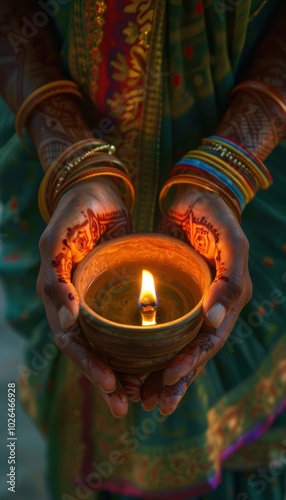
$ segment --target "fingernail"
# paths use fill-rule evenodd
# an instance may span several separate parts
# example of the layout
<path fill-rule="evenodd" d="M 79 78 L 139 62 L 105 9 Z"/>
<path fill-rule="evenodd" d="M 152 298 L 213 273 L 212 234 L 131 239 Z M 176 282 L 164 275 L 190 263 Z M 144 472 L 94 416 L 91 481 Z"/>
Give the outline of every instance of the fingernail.
<path fill-rule="evenodd" d="M 61 326 L 63 330 L 67 330 L 74 322 L 74 318 L 72 314 L 66 306 L 62 306 L 60 310 L 59 311 L 59 317 Z"/>
<path fill-rule="evenodd" d="M 159 413 L 163 416 L 167 416 L 165 417 L 169 416 L 170 413 L 165 413 L 163 409 L 159 408 Z"/>
<path fill-rule="evenodd" d="M 171 378 L 170 379 L 168 379 L 168 374 L 166 374 L 164 379 L 163 380 L 164 385 L 168 386 L 175 385 L 181 378 L 181 376 L 174 378 L 172 378 L 170 377 L 172 377 L 172 373 L 170 373 L 169 377 Z"/>
<path fill-rule="evenodd" d="M 153 409 L 157 406 L 158 400 L 158 398 L 155 398 L 153 402 L 152 401 L 150 405 L 150 401 L 148 407 L 145 406 L 146 402 L 145 404 L 142 400 L 141 404 L 142 408 L 146 411 L 150 411 L 155 410 Z"/>
<path fill-rule="evenodd" d="M 104 393 L 109 394 L 113 393 L 116 389 L 116 384 L 111 390 L 107 390 L 103 388 L 99 383 L 98 385 L 99 387 Z"/>
<path fill-rule="evenodd" d="M 206 313 L 206 316 L 209 322 L 216 328 L 220 326 L 224 319 L 226 314 L 226 310 L 225 308 L 222 304 L 218 303 L 214 305 L 213 305 L 210 310 Z"/>

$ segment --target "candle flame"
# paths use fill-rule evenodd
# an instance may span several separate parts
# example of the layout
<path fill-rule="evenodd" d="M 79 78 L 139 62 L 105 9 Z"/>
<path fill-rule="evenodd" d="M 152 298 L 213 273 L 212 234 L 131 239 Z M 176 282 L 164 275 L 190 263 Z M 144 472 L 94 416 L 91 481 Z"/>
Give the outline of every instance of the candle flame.
<path fill-rule="evenodd" d="M 142 272 L 142 282 L 140 295 L 139 300 L 141 310 L 142 322 L 142 326 L 155 325 L 156 323 L 156 311 L 157 299 L 156 295 L 153 275 L 147 270 L 143 269 Z"/>

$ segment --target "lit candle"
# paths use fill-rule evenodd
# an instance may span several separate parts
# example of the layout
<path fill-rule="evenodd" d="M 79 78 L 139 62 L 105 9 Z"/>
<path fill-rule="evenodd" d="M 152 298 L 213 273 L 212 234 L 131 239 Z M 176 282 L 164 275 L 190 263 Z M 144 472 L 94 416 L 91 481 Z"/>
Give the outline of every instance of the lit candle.
<path fill-rule="evenodd" d="M 140 295 L 139 300 L 141 314 L 142 320 L 142 326 L 155 325 L 156 323 L 156 314 L 157 300 L 153 276 L 150 272 L 146 270 L 142 270 L 142 282 Z"/>

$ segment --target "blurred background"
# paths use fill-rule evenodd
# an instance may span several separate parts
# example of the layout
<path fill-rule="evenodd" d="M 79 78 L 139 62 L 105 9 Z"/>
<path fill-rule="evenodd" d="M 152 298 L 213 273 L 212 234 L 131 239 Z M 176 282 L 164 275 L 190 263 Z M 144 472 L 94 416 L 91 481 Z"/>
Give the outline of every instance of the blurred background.
<path fill-rule="evenodd" d="M 7 386 L 8 382 L 17 382 L 19 374 L 17 370 L 18 365 L 23 363 L 23 350 L 25 345 L 25 341 L 5 323 L 3 312 L 5 305 L 5 296 L 3 288 L 0 280 L 0 444 L 0 500 L 11 500 L 11 498 L 18 500 L 51 500 L 48 495 L 45 483 L 45 444 L 40 434 L 28 416 L 24 411 L 18 400 L 16 407 L 16 433 L 17 439 L 16 454 L 16 493 L 8 492 L 7 475 L 9 468 L 8 462 L 9 450 L 7 447 Z"/>

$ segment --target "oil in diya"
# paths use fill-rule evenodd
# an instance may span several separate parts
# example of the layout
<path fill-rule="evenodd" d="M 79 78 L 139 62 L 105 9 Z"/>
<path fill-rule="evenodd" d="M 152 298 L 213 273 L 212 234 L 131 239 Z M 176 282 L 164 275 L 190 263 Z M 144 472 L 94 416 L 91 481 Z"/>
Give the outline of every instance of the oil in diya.
<path fill-rule="evenodd" d="M 158 234 L 139 234 L 121 237 L 99 245 L 83 259 L 77 268 L 74 277 L 74 284 L 79 294 L 80 306 L 79 320 L 83 332 L 93 349 L 114 369 L 131 373 L 138 373 L 155 371 L 166 367 L 170 359 L 194 338 L 203 322 L 202 307 L 203 298 L 211 283 L 211 275 L 209 267 L 202 257 L 184 242 Z M 142 281 L 142 270 L 147 271 Z"/>

